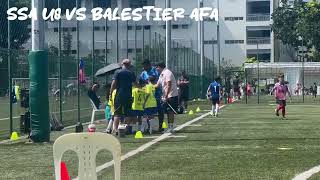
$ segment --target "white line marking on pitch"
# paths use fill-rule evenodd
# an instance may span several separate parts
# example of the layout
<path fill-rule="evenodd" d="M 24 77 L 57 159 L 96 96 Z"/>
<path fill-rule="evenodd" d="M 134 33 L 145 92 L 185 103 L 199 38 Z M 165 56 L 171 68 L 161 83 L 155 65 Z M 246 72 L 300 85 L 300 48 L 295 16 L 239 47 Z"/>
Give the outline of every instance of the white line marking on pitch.
<path fill-rule="evenodd" d="M 166 133 L 141 146 L 136 149 L 129 152 L 124 155 L 121 156 L 121 161 L 125 160 L 145 150 L 155 144 L 167 138 L 169 138 L 172 133 Z M 174 131 L 178 131 L 200 120 L 209 115 L 211 113 L 207 113 L 202 115 L 201 116 L 196 118 L 181 125 L 175 128 Z M 96 170 L 97 173 L 113 165 L 113 160 L 97 167 Z M 223 106 L 219 107 L 221 108 L 225 107 Z"/>
<path fill-rule="evenodd" d="M 143 137 L 143 139 L 155 139 L 161 137 L 159 136 L 147 136 Z M 167 138 L 185 138 L 188 136 L 176 136 L 172 135 Z"/>
<path fill-rule="evenodd" d="M 203 125 L 200 124 L 190 124 L 192 125 L 188 125 L 188 127 L 199 127 Z"/>
<path fill-rule="evenodd" d="M 295 176 L 292 180 L 306 180 L 312 176 L 313 175 L 319 172 L 320 170 L 320 165 L 316 166 L 307 171 L 304 172 Z"/>

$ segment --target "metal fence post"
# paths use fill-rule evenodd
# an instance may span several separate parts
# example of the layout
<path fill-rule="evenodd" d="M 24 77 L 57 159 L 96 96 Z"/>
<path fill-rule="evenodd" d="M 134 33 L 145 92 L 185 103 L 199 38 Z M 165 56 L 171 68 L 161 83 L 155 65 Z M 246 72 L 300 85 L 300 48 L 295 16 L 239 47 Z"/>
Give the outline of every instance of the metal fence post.
<path fill-rule="evenodd" d="M 79 21 L 76 22 L 76 27 L 77 31 L 76 33 L 77 49 L 77 78 L 77 101 L 78 105 L 77 110 L 78 111 L 77 114 L 77 122 L 80 122 L 80 79 L 79 74 L 80 66 L 79 68 L 80 58 L 80 52 L 79 54 L 80 49 L 79 34 Z M 76 5 L 78 9 L 79 7 L 79 0 L 76 0 Z"/>
<path fill-rule="evenodd" d="M 63 102 L 62 97 L 63 92 L 62 87 L 62 71 L 61 73 L 62 65 L 62 55 L 61 51 L 62 47 L 61 39 L 62 35 L 61 32 L 61 28 L 62 24 L 61 19 L 59 19 L 58 26 L 59 42 L 58 46 L 59 46 L 58 52 L 59 62 L 59 87 L 60 91 L 59 96 L 59 111 L 60 121 L 63 122 L 62 103 Z M 61 8 L 61 0 L 58 0 L 58 8 Z"/>
<path fill-rule="evenodd" d="M 11 28 L 10 26 L 11 24 L 9 19 L 7 22 L 7 32 L 8 40 L 7 38 L 8 48 L 8 59 L 7 57 L 8 63 L 8 68 L 9 88 L 8 87 L 9 93 L 8 91 L 9 97 L 9 119 L 10 121 L 9 138 L 13 131 L 13 109 L 12 103 L 13 105 L 12 98 L 12 83 L 11 60 L 11 33 L 10 35 Z M 10 0 L 8 0 L 7 3 L 8 9 L 10 9 Z"/>

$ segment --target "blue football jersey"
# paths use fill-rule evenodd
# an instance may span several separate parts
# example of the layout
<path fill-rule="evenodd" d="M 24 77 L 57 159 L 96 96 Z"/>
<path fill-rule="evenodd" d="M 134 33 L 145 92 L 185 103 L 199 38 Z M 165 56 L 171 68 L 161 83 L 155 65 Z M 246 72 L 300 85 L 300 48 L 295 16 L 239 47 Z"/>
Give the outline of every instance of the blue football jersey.
<path fill-rule="evenodd" d="M 220 95 L 220 93 L 221 85 L 215 81 L 211 83 L 210 86 L 210 91 L 212 99 L 219 99 Z"/>

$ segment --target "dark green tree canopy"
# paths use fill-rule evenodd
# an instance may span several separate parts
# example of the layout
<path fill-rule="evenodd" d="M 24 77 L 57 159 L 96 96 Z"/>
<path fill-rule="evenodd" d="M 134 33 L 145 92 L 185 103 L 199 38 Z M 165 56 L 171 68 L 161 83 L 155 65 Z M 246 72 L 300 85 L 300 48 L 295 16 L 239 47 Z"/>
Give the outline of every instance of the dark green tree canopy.
<path fill-rule="evenodd" d="M 312 59 L 316 60 L 320 58 L 318 55 L 320 51 L 320 3 L 314 0 L 307 2 L 302 1 L 304 0 L 295 0 L 293 5 L 289 5 L 287 0 L 281 0 L 282 5 L 276 9 L 272 15 L 273 22 L 272 29 L 276 38 L 280 40 L 285 44 L 291 45 L 296 49 L 302 45 L 302 40 L 303 38 L 304 45 L 309 50 L 314 49 L 313 54 L 314 58 Z"/>

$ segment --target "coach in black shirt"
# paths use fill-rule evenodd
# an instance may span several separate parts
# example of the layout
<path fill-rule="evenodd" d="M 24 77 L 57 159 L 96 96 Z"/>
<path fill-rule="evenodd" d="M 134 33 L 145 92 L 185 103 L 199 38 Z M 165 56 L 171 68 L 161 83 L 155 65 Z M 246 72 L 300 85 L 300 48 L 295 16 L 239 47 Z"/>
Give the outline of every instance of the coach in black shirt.
<path fill-rule="evenodd" d="M 122 69 L 115 72 L 111 86 L 110 93 L 111 95 L 114 89 L 116 89 L 116 93 L 114 105 L 115 109 L 114 116 L 114 130 L 117 131 L 120 120 L 120 118 L 124 116 L 126 118 L 131 109 L 132 103 L 132 86 L 136 79 L 135 75 L 134 74 L 130 69 L 131 65 L 131 61 L 129 59 L 125 59 L 122 63 Z"/>

